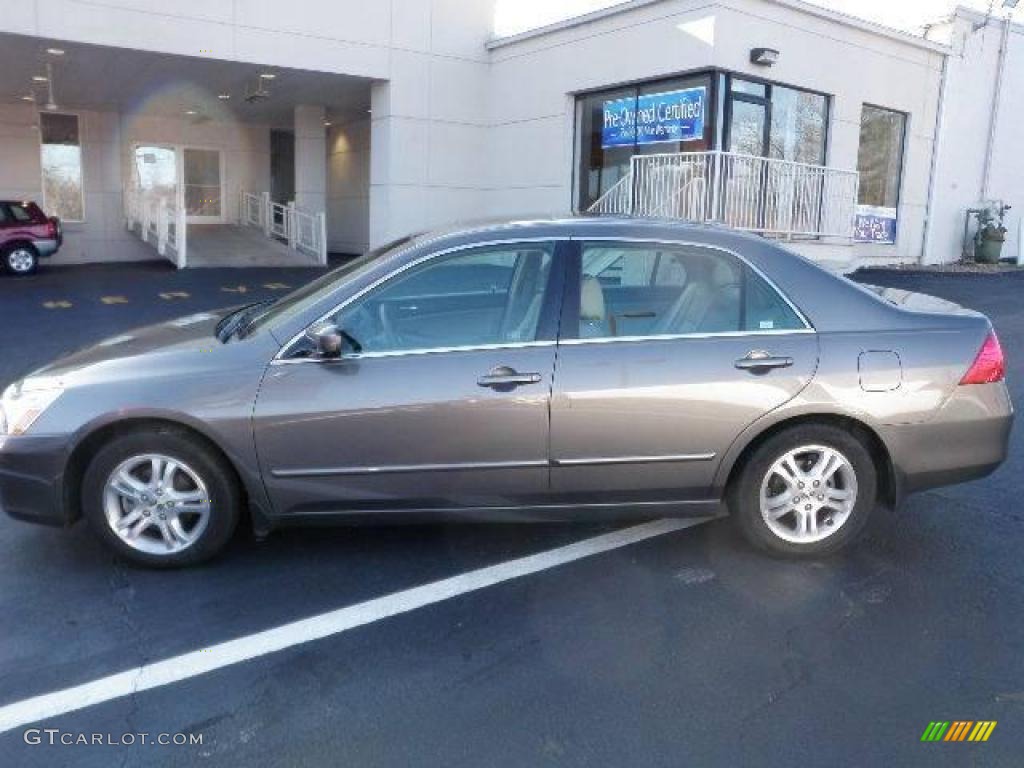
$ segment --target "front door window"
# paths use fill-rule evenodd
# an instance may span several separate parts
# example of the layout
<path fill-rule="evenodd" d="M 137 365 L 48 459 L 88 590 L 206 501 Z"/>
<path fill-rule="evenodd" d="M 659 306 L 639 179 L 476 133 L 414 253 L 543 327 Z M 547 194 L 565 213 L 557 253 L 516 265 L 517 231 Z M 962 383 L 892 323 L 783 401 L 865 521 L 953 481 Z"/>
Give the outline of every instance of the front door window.
<path fill-rule="evenodd" d="M 387 353 L 522 343 L 536 340 L 553 254 L 553 245 L 526 243 L 474 249 L 440 257 L 411 268 L 343 309 L 335 316 L 335 323 L 358 341 L 364 353 Z"/>

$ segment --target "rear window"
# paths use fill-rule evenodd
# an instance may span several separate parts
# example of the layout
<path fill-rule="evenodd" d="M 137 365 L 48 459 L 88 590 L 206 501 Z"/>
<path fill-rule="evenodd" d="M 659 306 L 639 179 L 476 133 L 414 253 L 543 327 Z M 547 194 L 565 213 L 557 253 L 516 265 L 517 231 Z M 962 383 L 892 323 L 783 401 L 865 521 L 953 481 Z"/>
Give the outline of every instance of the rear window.
<path fill-rule="evenodd" d="M 22 222 L 32 222 L 35 218 L 35 211 L 38 210 L 34 204 L 26 204 L 12 203 L 7 206 L 11 216 L 15 221 Z"/>

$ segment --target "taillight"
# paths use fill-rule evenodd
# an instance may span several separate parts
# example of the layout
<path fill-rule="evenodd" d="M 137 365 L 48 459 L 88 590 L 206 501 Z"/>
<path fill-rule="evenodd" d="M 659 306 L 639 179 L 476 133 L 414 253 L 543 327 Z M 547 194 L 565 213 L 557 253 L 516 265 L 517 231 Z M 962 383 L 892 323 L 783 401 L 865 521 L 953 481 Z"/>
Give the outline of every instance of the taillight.
<path fill-rule="evenodd" d="M 58 227 L 57 222 L 51 218 L 47 220 L 47 237 L 51 239 L 57 238 L 58 234 Z"/>
<path fill-rule="evenodd" d="M 994 331 L 990 331 L 970 368 L 961 380 L 959 385 L 982 384 L 1003 381 L 1005 373 L 1005 361 L 1001 346 Z"/>

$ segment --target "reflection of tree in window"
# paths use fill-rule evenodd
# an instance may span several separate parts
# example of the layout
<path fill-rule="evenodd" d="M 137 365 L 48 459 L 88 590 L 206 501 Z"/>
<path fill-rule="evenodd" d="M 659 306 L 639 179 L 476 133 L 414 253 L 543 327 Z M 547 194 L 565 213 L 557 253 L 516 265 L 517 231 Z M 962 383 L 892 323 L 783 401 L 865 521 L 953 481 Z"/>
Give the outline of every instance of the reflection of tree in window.
<path fill-rule="evenodd" d="M 84 216 L 81 151 L 78 134 L 78 119 L 76 115 L 53 114 L 40 114 L 41 157 L 44 204 L 49 215 L 55 215 L 67 221 L 82 221 Z"/>
<path fill-rule="evenodd" d="M 902 164 L 903 140 L 905 125 L 905 115 L 865 104 L 862 111 L 858 163 L 858 169 L 860 173 L 859 204 L 890 208 L 897 207 Z"/>

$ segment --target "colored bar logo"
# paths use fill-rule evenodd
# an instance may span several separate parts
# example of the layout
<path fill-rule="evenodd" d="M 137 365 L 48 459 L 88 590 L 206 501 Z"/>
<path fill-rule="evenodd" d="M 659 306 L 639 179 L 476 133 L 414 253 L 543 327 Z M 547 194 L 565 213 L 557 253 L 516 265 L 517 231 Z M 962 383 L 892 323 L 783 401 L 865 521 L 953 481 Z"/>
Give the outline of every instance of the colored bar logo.
<path fill-rule="evenodd" d="M 922 742 L 952 741 L 957 742 L 969 741 L 974 742 L 988 741 L 998 721 L 931 721 L 920 738 Z"/>

